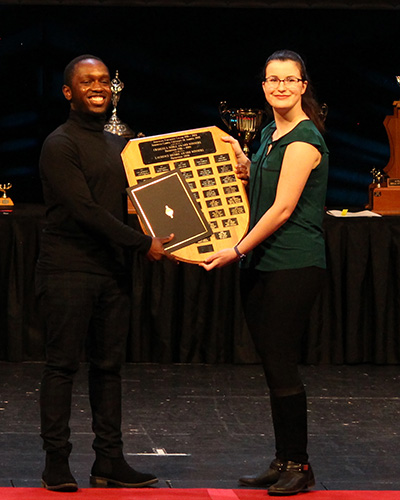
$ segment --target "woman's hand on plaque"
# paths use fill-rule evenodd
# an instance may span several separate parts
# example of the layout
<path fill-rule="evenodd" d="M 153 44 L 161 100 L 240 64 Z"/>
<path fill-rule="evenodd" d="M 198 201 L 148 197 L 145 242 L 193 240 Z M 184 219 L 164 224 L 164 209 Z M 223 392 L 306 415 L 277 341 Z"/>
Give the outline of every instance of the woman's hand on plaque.
<path fill-rule="evenodd" d="M 208 271 L 213 270 L 211 269 L 223 267 L 239 260 L 238 256 L 236 252 L 233 248 L 228 248 L 219 251 L 210 256 L 206 258 L 204 262 L 198 264 Z"/>
<path fill-rule="evenodd" d="M 222 141 L 230 143 L 235 154 L 237 162 L 237 164 L 234 168 L 237 178 L 241 180 L 245 186 L 247 185 L 250 177 L 250 166 L 251 162 L 250 161 L 241 148 L 239 143 L 236 139 L 231 136 L 226 136 L 221 138 Z"/>
<path fill-rule="evenodd" d="M 234 168 L 235 174 L 237 178 L 241 180 L 244 186 L 248 186 L 247 185 L 249 181 L 250 177 L 249 167 L 246 166 L 241 164 L 237 164 Z"/>
<path fill-rule="evenodd" d="M 235 154 L 238 164 L 240 164 L 244 166 L 249 168 L 251 163 L 249 159 L 245 154 L 242 149 L 238 140 L 231 136 L 225 136 L 220 138 L 224 142 L 230 143 Z"/>

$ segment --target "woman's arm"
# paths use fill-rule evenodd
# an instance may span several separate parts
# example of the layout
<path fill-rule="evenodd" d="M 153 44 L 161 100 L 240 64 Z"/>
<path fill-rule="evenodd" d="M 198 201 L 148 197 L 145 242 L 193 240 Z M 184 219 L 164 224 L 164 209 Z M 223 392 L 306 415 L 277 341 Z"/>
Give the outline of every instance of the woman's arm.
<path fill-rule="evenodd" d="M 285 152 L 277 188 L 276 198 L 273 204 L 264 214 L 255 226 L 237 246 L 238 250 L 240 254 L 246 254 L 267 238 L 283 225 L 289 218 L 293 212 L 297 204 L 305 185 L 312 170 L 320 163 L 321 155 L 317 149 L 310 144 L 302 142 L 295 142 L 288 145 Z M 238 254 L 234 248 L 221 250 L 209 257 L 201 264 L 205 269 L 210 270 L 216 267 L 221 267 L 238 260 Z"/>

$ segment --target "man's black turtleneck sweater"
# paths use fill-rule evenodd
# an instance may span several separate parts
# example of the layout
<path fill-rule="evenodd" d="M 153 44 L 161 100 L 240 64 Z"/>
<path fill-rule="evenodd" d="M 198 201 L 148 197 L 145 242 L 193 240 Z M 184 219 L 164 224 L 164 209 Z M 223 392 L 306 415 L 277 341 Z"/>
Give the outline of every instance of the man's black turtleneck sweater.
<path fill-rule="evenodd" d="M 47 220 L 43 234 L 37 270 L 46 272 L 77 271 L 101 274 L 110 274 L 123 271 L 124 261 L 124 248 L 130 248 L 146 254 L 151 245 L 151 238 L 135 230 L 123 223 L 125 217 L 126 185 L 126 178 L 120 154 L 126 143 L 122 138 L 104 131 L 105 118 L 81 114 L 71 111 L 68 120 L 47 137 L 44 143 L 40 159 L 40 173 L 42 181 L 44 198 L 47 209 Z"/>

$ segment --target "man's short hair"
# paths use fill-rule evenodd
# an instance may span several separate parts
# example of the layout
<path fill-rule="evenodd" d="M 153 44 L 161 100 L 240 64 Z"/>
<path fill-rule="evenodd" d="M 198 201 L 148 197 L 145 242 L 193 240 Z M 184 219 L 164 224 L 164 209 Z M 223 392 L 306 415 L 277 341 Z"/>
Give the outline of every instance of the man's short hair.
<path fill-rule="evenodd" d="M 64 84 L 70 87 L 71 87 L 75 66 L 80 62 L 84 60 L 90 59 L 94 59 L 99 61 L 103 63 L 102 59 L 96 56 L 88 54 L 84 54 L 77 57 L 70 61 L 66 67 L 65 66 L 64 75 Z"/>

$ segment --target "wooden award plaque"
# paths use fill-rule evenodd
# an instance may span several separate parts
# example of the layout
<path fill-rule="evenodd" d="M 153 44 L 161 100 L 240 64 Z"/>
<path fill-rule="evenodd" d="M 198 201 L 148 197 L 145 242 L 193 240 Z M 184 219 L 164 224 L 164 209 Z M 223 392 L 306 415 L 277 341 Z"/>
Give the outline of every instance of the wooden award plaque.
<path fill-rule="evenodd" d="M 236 160 L 231 145 L 220 139 L 227 133 L 212 125 L 212 127 L 189 130 L 169 134 L 131 139 L 121 154 L 129 185 L 131 187 L 176 169 L 180 170 L 212 231 L 211 236 L 171 252 L 178 260 L 197 264 L 218 250 L 233 247 L 242 239 L 248 230 L 249 222 L 249 204 L 243 183 L 235 175 L 233 166 Z M 148 235 L 148 230 L 138 214 L 144 232 Z M 167 234 L 158 234 L 155 236 L 167 236 Z M 134 213 L 133 205 L 129 211 Z"/>

